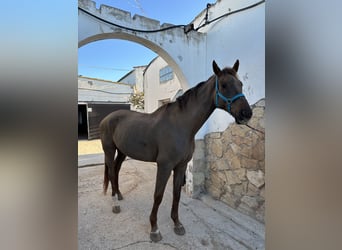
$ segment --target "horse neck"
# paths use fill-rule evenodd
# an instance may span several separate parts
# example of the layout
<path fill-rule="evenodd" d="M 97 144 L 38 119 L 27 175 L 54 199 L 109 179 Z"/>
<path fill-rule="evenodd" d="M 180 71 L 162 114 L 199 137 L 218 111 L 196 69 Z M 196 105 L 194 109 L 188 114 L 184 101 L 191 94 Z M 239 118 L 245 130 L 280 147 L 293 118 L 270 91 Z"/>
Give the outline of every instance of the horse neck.
<path fill-rule="evenodd" d="M 191 137 L 195 135 L 212 113 L 215 108 L 214 100 L 215 82 L 215 78 L 211 77 L 198 90 L 197 95 L 189 99 L 185 107 L 180 113 L 181 118 L 180 121 L 182 122 L 183 126 L 187 126 L 190 132 Z"/>

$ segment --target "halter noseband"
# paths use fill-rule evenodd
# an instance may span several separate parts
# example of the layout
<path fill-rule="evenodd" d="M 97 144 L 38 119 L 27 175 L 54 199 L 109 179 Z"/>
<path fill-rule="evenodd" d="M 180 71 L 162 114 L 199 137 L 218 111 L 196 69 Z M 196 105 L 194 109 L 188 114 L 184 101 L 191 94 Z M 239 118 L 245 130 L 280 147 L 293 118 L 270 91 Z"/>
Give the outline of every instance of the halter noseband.
<path fill-rule="evenodd" d="M 229 98 L 225 97 L 222 93 L 221 94 L 218 88 L 218 78 L 216 75 L 216 79 L 215 90 L 216 90 L 215 103 L 216 107 L 218 107 L 218 97 L 219 97 L 224 100 L 227 104 L 227 109 L 230 114 L 231 110 L 231 104 L 235 101 L 241 97 L 244 97 L 244 94 L 241 93 L 236 95 L 231 98 Z"/>

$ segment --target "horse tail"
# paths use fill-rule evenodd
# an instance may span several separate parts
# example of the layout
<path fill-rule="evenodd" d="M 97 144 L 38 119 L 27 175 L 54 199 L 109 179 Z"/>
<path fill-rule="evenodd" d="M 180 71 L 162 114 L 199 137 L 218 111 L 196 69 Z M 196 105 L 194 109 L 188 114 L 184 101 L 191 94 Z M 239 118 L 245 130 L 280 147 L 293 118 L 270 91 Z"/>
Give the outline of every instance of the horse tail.
<path fill-rule="evenodd" d="M 103 194 L 106 195 L 109 183 L 108 170 L 108 166 L 109 165 L 105 164 L 104 176 L 103 189 Z"/>

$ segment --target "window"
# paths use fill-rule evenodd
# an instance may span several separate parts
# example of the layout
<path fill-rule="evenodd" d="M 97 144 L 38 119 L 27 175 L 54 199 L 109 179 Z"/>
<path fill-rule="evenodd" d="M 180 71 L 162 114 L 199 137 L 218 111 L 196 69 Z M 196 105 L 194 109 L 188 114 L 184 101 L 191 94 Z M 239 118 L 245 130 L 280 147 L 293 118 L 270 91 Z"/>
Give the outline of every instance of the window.
<path fill-rule="evenodd" d="M 172 79 L 173 79 L 173 71 L 171 67 L 169 66 L 167 66 L 161 69 L 160 70 L 159 74 L 160 78 L 160 83 L 164 83 Z"/>

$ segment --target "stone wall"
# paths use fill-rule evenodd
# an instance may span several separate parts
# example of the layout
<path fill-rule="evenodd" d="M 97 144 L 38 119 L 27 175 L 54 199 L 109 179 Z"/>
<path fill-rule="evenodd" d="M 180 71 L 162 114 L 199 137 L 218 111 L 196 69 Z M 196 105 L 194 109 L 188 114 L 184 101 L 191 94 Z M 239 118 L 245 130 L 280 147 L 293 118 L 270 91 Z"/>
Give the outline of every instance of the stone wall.
<path fill-rule="evenodd" d="M 241 212 L 251 216 L 264 223 L 265 203 L 265 135 L 248 127 L 243 125 L 232 124 L 223 132 L 218 132 L 207 134 L 204 139 L 196 141 L 196 147 L 191 168 L 193 185 L 192 196 L 195 197 L 202 192 L 207 192 L 217 199 L 218 199 Z M 262 99 L 252 106 L 253 110 L 253 116 L 249 125 L 261 131 L 264 131 L 264 120 L 265 100 Z"/>

